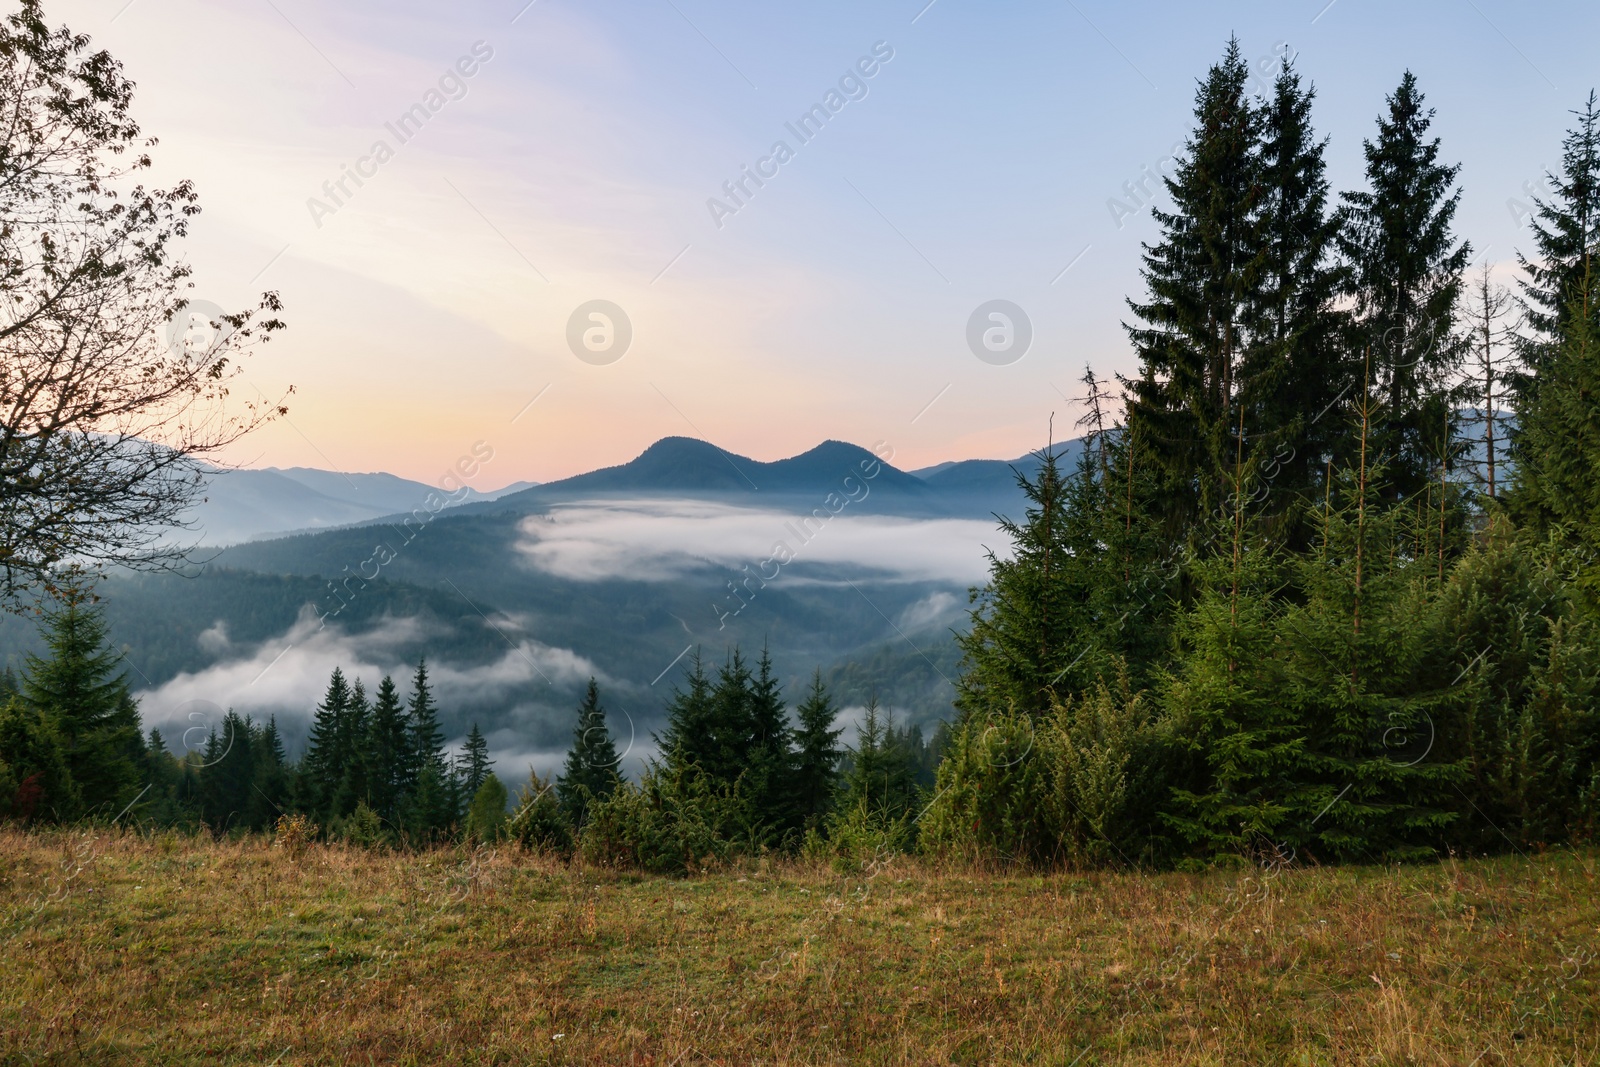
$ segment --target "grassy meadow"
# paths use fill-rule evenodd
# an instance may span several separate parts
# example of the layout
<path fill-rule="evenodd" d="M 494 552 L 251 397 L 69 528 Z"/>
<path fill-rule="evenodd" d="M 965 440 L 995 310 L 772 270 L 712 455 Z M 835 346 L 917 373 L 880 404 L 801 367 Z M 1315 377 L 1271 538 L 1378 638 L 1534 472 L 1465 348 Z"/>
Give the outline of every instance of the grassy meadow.
<path fill-rule="evenodd" d="M 1600 1063 L 1600 855 L 1585 850 L 1407 867 L 1220 871 L 1207 874 L 1027 874 L 939 868 L 898 856 L 845 875 L 821 865 L 753 863 L 680 880 L 585 869 L 507 849 L 396 855 L 314 844 L 297 856 L 260 838 L 235 842 L 100 830 L 27 833 L 0 830 L 0 1063 L 11 1064 L 925 1064 L 1571 1064 Z"/>

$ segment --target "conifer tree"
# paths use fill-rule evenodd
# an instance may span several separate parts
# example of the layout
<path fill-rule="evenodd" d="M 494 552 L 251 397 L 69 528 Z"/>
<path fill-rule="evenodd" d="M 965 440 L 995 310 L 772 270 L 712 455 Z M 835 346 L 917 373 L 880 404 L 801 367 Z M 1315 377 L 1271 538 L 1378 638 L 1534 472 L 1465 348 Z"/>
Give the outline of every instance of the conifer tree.
<path fill-rule="evenodd" d="M 200 795 L 202 817 L 214 833 L 221 834 L 231 829 L 250 829 L 249 818 L 257 767 L 256 738 L 252 723 L 229 708 L 219 728 L 211 728 L 201 754 Z"/>
<path fill-rule="evenodd" d="M 809 691 L 796 709 L 798 727 L 795 732 L 794 798 L 801 829 L 810 829 L 819 826 L 832 810 L 839 783 L 839 765 L 844 752 L 838 741 L 844 728 L 833 726 L 838 713 L 817 668 Z"/>
<path fill-rule="evenodd" d="M 1582 312 L 1581 296 L 1575 297 L 1561 343 L 1545 360 L 1537 385 L 1520 411 L 1515 450 L 1516 465 L 1510 503 L 1513 513 L 1540 531 L 1558 530 L 1568 545 L 1582 550 L 1575 558 L 1580 583 L 1592 598 L 1600 596 L 1600 477 L 1600 360 L 1600 336 Z M 1585 280 L 1589 301 L 1600 300 L 1600 270 Z"/>
<path fill-rule="evenodd" d="M 494 842 L 504 838 L 508 822 L 507 805 L 509 792 L 492 772 L 486 772 L 484 778 L 474 793 L 465 818 L 465 831 L 471 839 L 481 842 Z"/>
<path fill-rule="evenodd" d="M 386 824 L 397 825 L 408 786 L 408 769 L 410 765 L 410 743 L 407 715 L 392 677 L 385 675 L 378 687 L 369 721 L 365 746 L 370 807 Z"/>
<path fill-rule="evenodd" d="M 1263 192 L 1258 205 L 1261 249 L 1259 273 L 1245 303 L 1248 346 L 1240 375 L 1240 395 L 1251 453 L 1261 467 L 1259 488 L 1253 494 L 1255 513 L 1296 546 L 1304 539 L 1285 524 L 1294 523 L 1298 503 L 1315 492 L 1327 458 L 1341 449 L 1345 422 L 1333 408 L 1359 384 L 1359 367 L 1346 355 L 1345 316 L 1334 306 L 1343 284 L 1342 270 L 1331 261 L 1339 226 L 1329 211 L 1324 155 L 1326 139 L 1316 140 L 1310 119 L 1315 90 L 1301 85 L 1300 76 L 1287 65 L 1276 79 L 1273 97 L 1262 108 L 1260 175 Z"/>
<path fill-rule="evenodd" d="M 1227 496 L 1226 477 L 1235 457 L 1229 445 L 1238 422 L 1234 398 L 1249 391 L 1241 377 L 1263 269 L 1261 117 L 1247 96 L 1249 71 L 1235 38 L 1198 88 L 1194 112 L 1196 124 L 1173 176 L 1165 180 L 1174 211 L 1153 210 L 1162 239 L 1145 247 L 1142 274 L 1149 294 L 1144 301 L 1127 300 L 1140 325 L 1124 325 L 1142 364 L 1131 385 L 1127 423 L 1160 474 L 1163 515 L 1173 536 L 1181 536 L 1197 516 L 1214 508 Z"/>
<path fill-rule="evenodd" d="M 457 765 L 465 795 L 475 797 L 485 778 L 489 776 L 493 761 L 489 758 L 487 742 L 475 721 L 471 727 Z"/>
<path fill-rule="evenodd" d="M 787 708 L 778 682 L 774 675 L 769 650 L 764 646 L 754 675 L 750 680 L 748 707 L 751 737 L 745 772 L 746 794 L 752 806 L 752 824 L 766 843 L 776 845 L 788 832 L 798 832 L 801 823 L 795 807 L 794 784 L 794 763 L 791 751 Z"/>
<path fill-rule="evenodd" d="M 1457 447 L 1454 383 L 1463 355 L 1463 341 L 1454 330 L 1454 317 L 1471 249 L 1467 242 L 1457 242 L 1451 230 L 1461 193 L 1455 182 L 1460 166 L 1440 163 L 1440 140 L 1427 137 L 1435 111 L 1426 108 L 1414 75 L 1407 70 L 1394 94 L 1387 97 L 1387 114 L 1379 117 L 1377 138 L 1364 142 L 1368 190 L 1343 194 L 1340 246 L 1350 265 L 1351 293 L 1355 297 L 1359 347 L 1371 357 L 1371 381 L 1380 412 L 1372 427 L 1371 453 L 1383 459 L 1388 471 L 1387 500 L 1410 500 L 1424 493 L 1442 463 L 1450 461 Z"/>
<path fill-rule="evenodd" d="M 675 686 L 672 698 L 667 707 L 667 727 L 660 739 L 660 748 L 666 766 L 674 773 L 692 775 L 704 770 L 711 761 L 712 753 L 711 742 L 714 720 L 712 683 L 704 668 L 700 650 L 696 649 L 687 668 L 686 687 Z"/>
<path fill-rule="evenodd" d="M 345 719 L 350 703 L 351 693 L 341 669 L 336 666 L 333 670 L 323 699 L 315 709 L 306 752 L 301 764 L 298 802 L 317 821 L 326 825 L 336 813 L 334 807 L 344 776 L 342 741 L 346 735 Z"/>
<path fill-rule="evenodd" d="M 568 753 L 563 772 L 556 780 L 555 789 L 560 808 L 571 826 L 580 828 L 586 824 L 589 806 L 612 795 L 620 782 L 619 768 L 620 760 L 606 720 L 606 712 L 600 701 L 596 680 L 591 677 L 580 705 L 571 748 Z"/>
<path fill-rule="evenodd" d="M 275 716 L 270 716 L 264 726 L 255 727 L 252 734 L 253 774 L 251 794 L 245 805 L 246 824 L 256 831 L 269 829 L 280 815 L 285 814 L 289 801 L 289 784 L 287 770 L 287 757 Z"/>
<path fill-rule="evenodd" d="M 410 739 L 409 752 L 415 786 L 408 791 L 411 797 L 405 821 L 408 831 L 420 840 L 429 840 L 448 829 L 460 817 L 459 782 L 444 753 L 444 737 L 429 684 L 425 661 L 420 660 L 414 676 L 407 710 Z"/>
<path fill-rule="evenodd" d="M 68 586 L 61 602 L 44 613 L 43 634 L 49 652 L 47 659 L 30 655 L 23 690 L 27 703 L 50 719 L 63 743 L 68 771 L 85 813 L 113 817 L 139 794 L 143 781 L 144 750 L 141 723 L 124 674 L 116 671 L 118 658 L 106 644 L 106 628 L 102 612 L 91 605 L 83 590 Z"/>
<path fill-rule="evenodd" d="M 371 706 L 361 679 L 357 678 L 351 685 L 347 707 L 339 722 L 336 763 L 339 769 L 339 783 L 329 815 L 330 819 L 348 816 L 355 811 L 356 807 L 367 800 L 369 793 L 367 741 L 371 714 Z"/>
<path fill-rule="evenodd" d="M 0 816 L 23 822 L 64 822 L 76 817 L 81 809 L 81 800 L 69 769 L 66 744 L 51 717 L 13 697 L 0 707 L 0 787 Z"/>
<path fill-rule="evenodd" d="M 1517 255 L 1526 278 L 1519 280 L 1525 319 L 1532 332 L 1522 348 L 1528 370 L 1537 373 L 1548 356 L 1569 336 L 1569 327 L 1576 317 L 1588 320 L 1591 332 L 1600 329 L 1600 307 L 1586 298 L 1591 277 L 1600 267 L 1594 261 L 1600 253 L 1600 110 L 1592 89 L 1581 111 L 1572 112 L 1578 121 L 1563 140 L 1561 173 L 1546 175 L 1554 194 L 1548 200 L 1536 198 L 1531 222 L 1535 256 Z M 1536 379 L 1524 378 L 1524 388 Z"/>
<path fill-rule="evenodd" d="M 840 807 L 845 812 L 856 810 L 866 813 L 870 819 L 886 824 L 903 823 L 916 813 L 922 793 L 916 782 L 916 769 L 901 735 L 896 730 L 891 716 L 881 712 L 875 694 L 869 696 L 845 777 L 845 787 Z"/>

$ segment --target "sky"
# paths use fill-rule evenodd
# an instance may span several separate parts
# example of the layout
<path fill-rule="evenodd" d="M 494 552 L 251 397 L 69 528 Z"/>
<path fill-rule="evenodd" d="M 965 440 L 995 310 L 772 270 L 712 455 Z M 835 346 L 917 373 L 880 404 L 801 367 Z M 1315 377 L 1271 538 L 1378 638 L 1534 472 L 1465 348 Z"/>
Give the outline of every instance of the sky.
<path fill-rule="evenodd" d="M 966 0 L 769 5 L 701 0 L 463 0 L 450 4 L 363 0 L 75 0 L 47 4 L 47 13 L 115 54 L 138 85 L 134 112 L 158 144 L 154 181 L 195 180 L 204 209 L 186 246 L 199 298 L 235 310 L 276 289 L 289 328 L 251 357 L 239 393 L 275 397 L 293 385 L 289 416 L 244 441 L 228 458 L 241 465 L 388 471 L 434 484 L 475 447 L 493 451 L 472 482 L 484 491 L 521 479 L 547 481 L 627 460 L 664 435 L 690 435 L 765 461 L 796 454 L 828 438 L 891 447 L 902 469 L 965 458 L 1010 458 L 1075 433 L 1085 365 L 1102 377 L 1136 369 L 1122 329 L 1126 295 L 1139 293 L 1139 244 L 1157 236 L 1147 207 L 1191 123 L 1195 84 L 1234 34 L 1265 87 L 1283 54 L 1312 82 L 1334 190 L 1361 186 L 1361 142 L 1407 67 L 1434 106 L 1445 159 L 1462 163 L 1458 231 L 1506 282 L 1529 233 L 1517 217 L 1558 155 L 1570 115 L 1600 78 L 1594 50 L 1600 7 L 1589 3 L 1276 0 L 1257 3 L 976 3 Z"/>

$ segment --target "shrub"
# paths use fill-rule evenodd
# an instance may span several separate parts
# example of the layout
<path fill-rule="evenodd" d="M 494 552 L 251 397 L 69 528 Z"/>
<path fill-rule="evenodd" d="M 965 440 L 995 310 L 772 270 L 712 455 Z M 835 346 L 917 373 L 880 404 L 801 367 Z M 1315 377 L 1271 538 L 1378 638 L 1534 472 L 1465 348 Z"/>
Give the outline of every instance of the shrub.
<path fill-rule="evenodd" d="M 508 820 L 506 811 L 508 792 L 494 773 L 489 772 L 471 801 L 466 817 L 465 830 L 468 839 L 477 842 L 495 842 L 505 837 Z"/>
<path fill-rule="evenodd" d="M 725 819 L 732 798 L 712 792 L 703 776 L 651 766 L 638 783 L 623 783 L 611 796 L 591 804 L 578 844 L 585 861 L 601 866 L 618 868 L 635 867 L 655 873 L 688 873 L 703 868 L 725 856 L 730 845 L 714 828 Z"/>
<path fill-rule="evenodd" d="M 389 842 L 389 836 L 380 817 L 365 802 L 361 802 L 350 815 L 335 821 L 331 835 L 349 844 L 365 848 L 380 848 Z"/>
<path fill-rule="evenodd" d="M 276 822 L 274 834 L 274 846 L 282 849 L 293 859 L 299 859 L 319 831 L 319 827 L 306 816 L 299 813 L 281 815 Z"/>
<path fill-rule="evenodd" d="M 517 807 L 508 826 L 508 836 L 530 851 L 555 853 L 563 856 L 570 855 L 573 845 L 573 836 L 557 791 L 535 772 L 530 772 L 529 781 L 519 794 Z"/>

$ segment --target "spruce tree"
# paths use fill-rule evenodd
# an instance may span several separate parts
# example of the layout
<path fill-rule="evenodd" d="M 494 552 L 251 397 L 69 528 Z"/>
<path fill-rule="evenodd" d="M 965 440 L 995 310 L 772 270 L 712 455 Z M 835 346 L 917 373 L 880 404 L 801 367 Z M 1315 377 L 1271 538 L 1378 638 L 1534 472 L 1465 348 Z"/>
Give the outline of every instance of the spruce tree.
<path fill-rule="evenodd" d="M 68 586 L 61 602 L 44 613 L 43 634 L 49 657 L 29 656 L 23 690 L 27 703 L 49 718 L 64 743 L 67 767 L 85 814 L 115 816 L 138 795 L 143 786 L 144 744 L 138 712 L 124 675 L 115 669 L 119 659 L 106 644 L 106 628 L 102 612 L 91 605 L 86 593 Z"/>
<path fill-rule="evenodd" d="M 245 820 L 249 827 L 258 831 L 270 829 L 280 815 L 285 814 L 289 801 L 289 784 L 287 770 L 287 757 L 275 716 L 269 716 L 267 724 L 254 728 L 251 736 L 254 768 L 251 793 L 245 806 Z"/>
<path fill-rule="evenodd" d="M 1510 505 L 1514 514 L 1540 531 L 1558 531 L 1567 545 L 1580 550 L 1574 560 L 1581 586 L 1600 603 L 1600 477 L 1600 364 L 1600 335 L 1581 311 L 1582 296 L 1573 298 L 1574 312 L 1569 317 L 1562 340 L 1540 370 L 1537 385 L 1520 410 L 1514 457 L 1516 461 Z M 1600 274 L 1600 270 L 1585 279 L 1590 302 L 1600 300 Z"/>
<path fill-rule="evenodd" d="M 67 747 L 52 717 L 13 697 L 0 707 L 0 780 L 0 816 L 23 822 L 64 822 L 77 817 L 81 809 L 81 798 L 69 771 Z"/>
<path fill-rule="evenodd" d="M 922 793 L 917 784 L 915 761 L 904 742 L 904 736 L 896 730 L 891 716 L 881 712 L 875 694 L 869 696 L 845 777 L 845 786 L 840 808 L 844 812 L 857 811 L 865 814 L 871 822 L 881 825 L 905 824 L 918 810 Z"/>
<path fill-rule="evenodd" d="M 339 788 L 344 779 L 342 741 L 346 735 L 345 719 L 350 703 L 351 693 L 341 669 L 336 666 L 333 670 L 323 699 L 315 709 L 306 752 L 301 763 L 298 803 L 317 821 L 325 825 L 338 813 L 335 809 Z"/>
<path fill-rule="evenodd" d="M 706 766 L 711 756 L 711 739 L 713 723 L 712 683 L 704 668 L 700 650 L 696 649 L 687 668 L 686 687 L 676 686 L 667 708 L 667 726 L 658 743 L 666 766 L 675 775 L 694 775 Z"/>
<path fill-rule="evenodd" d="M 1286 66 L 1276 80 L 1273 97 L 1262 109 L 1259 219 L 1261 256 L 1258 275 L 1245 303 L 1248 346 L 1240 376 L 1240 399 L 1250 455 L 1260 467 L 1252 509 L 1292 546 L 1303 545 L 1305 531 L 1297 526 L 1298 504 L 1316 491 L 1327 458 L 1339 450 L 1346 434 L 1338 403 L 1359 384 L 1359 366 L 1346 354 L 1346 317 L 1334 306 L 1344 281 L 1341 269 L 1331 261 L 1339 226 L 1329 211 L 1324 155 L 1326 139 L 1316 139 L 1310 119 L 1315 90 L 1301 85 L 1298 74 Z"/>
<path fill-rule="evenodd" d="M 1364 142 L 1368 190 L 1343 194 L 1340 247 L 1348 261 L 1357 320 L 1356 344 L 1371 358 L 1371 379 L 1380 411 L 1371 428 L 1370 453 L 1383 459 L 1388 471 L 1387 500 L 1410 500 L 1422 495 L 1457 451 L 1454 383 L 1465 347 L 1453 326 L 1471 248 L 1468 242 L 1457 242 L 1451 230 L 1461 193 L 1455 182 L 1460 166 L 1440 163 L 1440 140 L 1427 137 L 1435 111 L 1426 108 L 1414 75 L 1407 70 L 1379 121 L 1377 139 Z"/>
<path fill-rule="evenodd" d="M 367 801 L 369 795 L 367 743 L 371 708 L 362 680 L 357 678 L 350 687 L 348 703 L 344 714 L 340 717 L 337 738 L 337 764 L 340 768 L 339 781 L 329 819 L 348 816 L 361 804 Z"/>
<path fill-rule="evenodd" d="M 1532 331 L 1522 350 L 1530 372 L 1538 373 L 1547 357 L 1566 339 L 1575 317 L 1588 320 L 1591 331 L 1600 330 L 1600 307 L 1586 298 L 1600 248 L 1600 111 L 1592 89 L 1582 110 L 1573 112 L 1578 122 L 1563 140 L 1561 173 L 1547 175 L 1553 194 L 1550 199 L 1535 199 L 1531 224 L 1535 253 L 1531 258 L 1518 253 L 1518 261 L 1527 278 L 1519 280 L 1526 323 Z M 1523 379 L 1525 386 L 1537 379 Z"/>
<path fill-rule="evenodd" d="M 746 792 L 752 806 L 752 825 L 765 843 L 776 845 L 787 835 L 799 833 L 800 821 L 794 798 L 794 764 L 791 751 L 787 707 L 773 670 L 769 650 L 764 646 L 754 675 L 750 681 L 748 710 L 751 733 L 745 772 Z"/>
<path fill-rule="evenodd" d="M 809 691 L 796 709 L 798 727 L 794 732 L 794 797 L 801 828 L 808 830 L 820 825 L 832 811 L 839 782 L 839 766 L 844 752 L 838 741 L 844 730 L 833 725 L 838 712 L 817 668 Z"/>
<path fill-rule="evenodd" d="M 1164 180 L 1175 209 L 1153 211 L 1162 239 L 1144 247 L 1142 274 L 1149 294 L 1144 301 L 1127 300 L 1140 325 L 1124 325 L 1141 362 L 1139 376 L 1130 383 L 1128 426 L 1160 474 L 1163 515 L 1172 536 L 1181 536 L 1199 515 L 1215 508 L 1228 494 L 1225 473 L 1233 468 L 1231 443 L 1238 421 L 1234 398 L 1249 391 L 1241 376 L 1263 268 L 1263 240 L 1260 204 L 1264 189 L 1259 144 L 1262 118 L 1246 96 L 1250 73 L 1235 38 L 1199 86 L 1194 111 L 1196 124 L 1173 176 Z"/>
<path fill-rule="evenodd" d="M 1032 478 L 1019 471 L 1016 479 L 1028 503 L 1021 523 L 1004 517 L 998 523 L 1013 545 L 1008 557 L 989 551 L 990 580 L 982 590 L 972 591 L 971 630 L 957 638 L 964 654 L 962 673 L 957 682 L 957 706 L 964 718 L 992 709 L 1038 716 L 1049 710 L 1052 689 L 1087 651 L 1084 621 L 1085 585 L 1066 579 L 1079 573 L 1085 557 L 1074 553 L 1068 539 L 1070 527 L 1085 514 L 1068 506 L 1073 486 L 1060 468 L 1054 448 L 1037 453 L 1039 464 Z"/>
<path fill-rule="evenodd" d="M 405 822 L 409 832 L 420 840 L 430 840 L 453 825 L 460 816 L 459 783 L 445 755 L 443 731 L 439 724 L 436 705 L 432 697 L 425 661 L 419 659 L 407 707 L 409 736 L 410 775 L 416 786 L 408 791 L 411 797 Z"/>
<path fill-rule="evenodd" d="M 462 783 L 462 788 L 466 796 L 475 796 L 489 773 L 494 761 L 489 758 L 487 742 L 475 722 L 471 727 L 457 764 Z"/>
<path fill-rule="evenodd" d="M 251 829 L 248 817 L 252 804 L 257 758 L 254 731 L 250 721 L 230 709 L 225 714 L 220 727 L 210 730 L 202 755 L 200 774 L 200 793 L 202 817 L 214 833 L 221 834 L 231 829 Z"/>
<path fill-rule="evenodd" d="M 465 816 L 465 831 L 472 840 L 487 843 L 498 841 L 506 835 L 508 820 L 507 807 L 508 793 L 505 787 L 493 773 L 485 771 L 485 776 L 473 794 Z"/>
<path fill-rule="evenodd" d="M 401 808 L 408 786 L 408 768 L 410 764 L 410 741 L 406 712 L 392 677 L 385 675 L 378 687 L 369 722 L 365 744 L 370 808 L 386 823 L 393 826 L 398 824 Z"/>
<path fill-rule="evenodd" d="M 573 744 L 567 755 L 563 772 L 556 780 L 555 789 L 561 810 L 571 826 L 580 828 L 586 824 L 590 804 L 611 797 L 620 782 L 619 767 L 620 759 L 606 721 L 606 712 L 600 701 L 596 680 L 591 676 L 580 706 L 573 734 Z"/>

